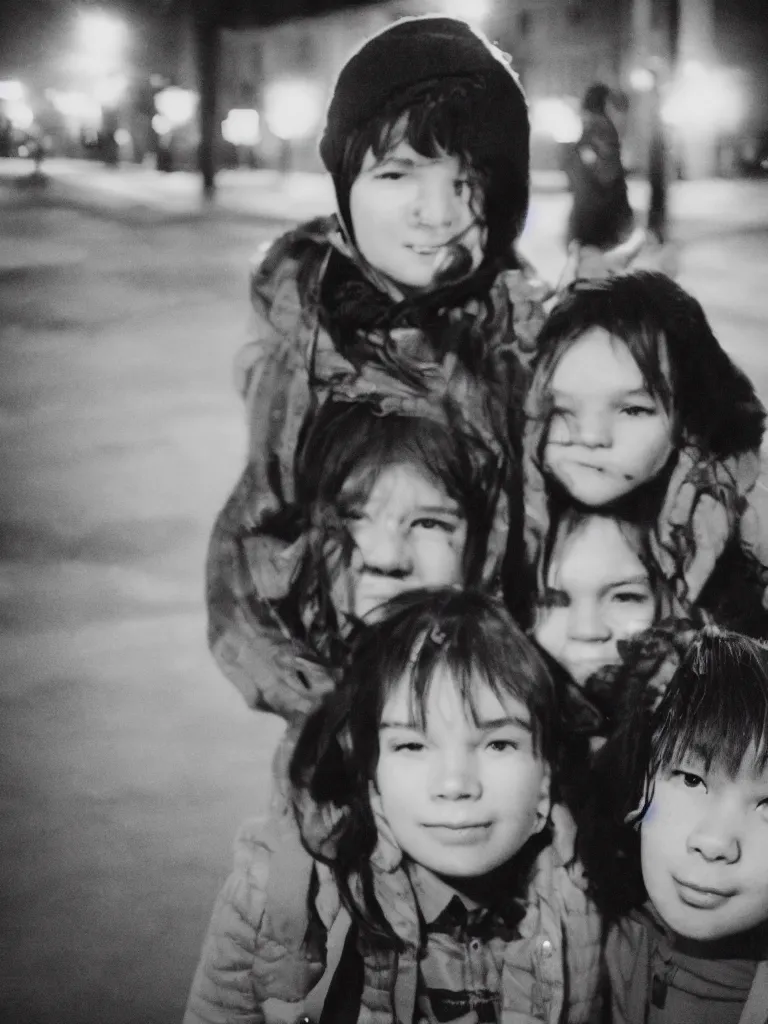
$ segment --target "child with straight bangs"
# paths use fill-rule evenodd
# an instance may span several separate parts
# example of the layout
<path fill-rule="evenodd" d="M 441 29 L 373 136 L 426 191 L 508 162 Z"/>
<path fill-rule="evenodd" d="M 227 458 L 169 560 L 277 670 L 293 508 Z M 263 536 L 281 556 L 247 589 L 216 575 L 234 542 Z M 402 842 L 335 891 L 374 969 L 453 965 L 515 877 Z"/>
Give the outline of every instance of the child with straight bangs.
<path fill-rule="evenodd" d="M 579 1022 L 593 1020 L 597 1011 L 601 927 L 573 853 L 573 820 L 557 800 L 562 746 L 558 694 L 543 659 L 498 600 L 477 592 L 440 589 L 403 594 L 388 606 L 387 614 L 359 634 L 342 682 L 305 722 L 290 765 L 296 823 L 251 824 L 240 833 L 235 870 L 218 899 L 188 1002 L 185 1024 L 234 1020 L 274 1020 L 410 1022 L 417 1021 Z"/>
<path fill-rule="evenodd" d="M 526 405 L 525 503 L 528 552 L 540 575 L 550 524 L 569 505 L 626 519 L 646 531 L 651 552 L 663 585 L 664 615 L 688 617 L 696 607 L 706 607 L 720 623 L 768 636 L 765 590 L 768 583 L 768 496 L 760 456 L 766 412 L 750 381 L 721 348 L 699 303 L 672 280 L 655 272 L 638 272 L 600 281 L 576 282 L 552 311 L 539 337 L 533 377 Z"/>
<path fill-rule="evenodd" d="M 283 539 L 299 516 L 294 460 L 298 439 L 329 395 L 378 402 L 382 410 L 421 415 L 424 405 L 449 408 L 454 428 L 488 450 L 488 481 L 508 526 L 507 579 L 517 595 L 522 542 L 521 447 L 525 357 L 543 320 L 543 289 L 517 255 L 516 242 L 525 222 L 529 193 L 529 122 L 525 96 L 505 54 L 461 20 L 439 16 L 403 18 L 365 42 L 341 70 L 330 103 L 319 151 L 335 185 L 338 214 L 297 227 L 275 242 L 253 272 L 254 341 L 238 357 L 238 378 L 249 421 L 248 465 L 213 527 L 207 563 L 208 640 L 218 665 L 253 705 L 269 706 L 260 693 L 263 649 L 270 646 L 278 659 L 290 657 L 290 649 L 262 631 L 264 596 L 248 553 L 254 547 L 269 546 L 286 588 L 291 560 Z"/>
<path fill-rule="evenodd" d="M 659 689 L 635 666 L 627 669 L 631 676 L 619 728 L 596 757 L 578 841 L 595 896 L 608 921 L 606 960 L 610 980 L 613 1024 L 757 1024 L 768 1020 L 768 646 L 741 635 L 709 627 L 677 638 L 669 646 L 675 668 L 666 686 Z"/>

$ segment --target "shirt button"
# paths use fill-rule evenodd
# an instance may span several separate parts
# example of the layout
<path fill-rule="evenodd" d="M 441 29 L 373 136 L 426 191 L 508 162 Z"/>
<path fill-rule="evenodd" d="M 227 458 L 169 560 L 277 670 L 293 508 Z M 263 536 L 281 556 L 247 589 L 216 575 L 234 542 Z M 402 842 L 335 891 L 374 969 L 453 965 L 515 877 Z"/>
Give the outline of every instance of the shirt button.
<path fill-rule="evenodd" d="M 541 944 L 542 953 L 545 957 L 549 957 L 552 953 L 552 944 L 550 940 L 544 939 Z"/>
<path fill-rule="evenodd" d="M 470 942 L 470 949 L 475 952 L 479 951 L 481 948 L 481 941 L 477 938 L 473 938 Z"/>

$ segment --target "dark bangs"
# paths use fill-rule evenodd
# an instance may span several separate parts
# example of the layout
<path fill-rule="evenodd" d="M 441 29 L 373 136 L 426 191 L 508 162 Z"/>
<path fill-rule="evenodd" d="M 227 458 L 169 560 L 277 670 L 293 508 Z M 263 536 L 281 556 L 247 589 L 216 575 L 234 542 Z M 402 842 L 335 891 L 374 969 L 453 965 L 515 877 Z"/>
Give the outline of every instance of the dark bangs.
<path fill-rule="evenodd" d="M 537 341 L 536 375 L 540 378 L 540 389 L 545 400 L 551 386 L 552 377 L 560 361 L 573 344 L 591 329 L 600 328 L 610 335 L 615 345 L 623 342 L 637 364 L 649 393 L 660 402 L 670 416 L 674 411 L 673 387 L 664 366 L 667 356 L 665 335 L 651 306 L 652 298 L 639 289 L 619 286 L 620 277 L 604 280 L 575 282 L 551 312 L 542 328 Z"/>
<path fill-rule="evenodd" d="M 337 402 L 330 400 L 320 411 L 310 434 L 301 448 L 296 465 L 297 499 L 300 506 L 312 509 L 316 520 L 341 526 L 345 515 L 364 504 L 382 470 L 393 465 L 406 464 L 421 471 L 456 502 L 467 525 L 467 539 L 464 555 L 465 582 L 470 585 L 481 580 L 488 535 L 492 524 L 498 493 L 498 482 L 490 478 L 493 462 L 491 455 L 459 430 L 428 418 L 378 411 L 374 405 L 362 402 Z"/>
<path fill-rule="evenodd" d="M 390 602 L 385 620 L 376 626 L 368 627 L 362 647 L 371 651 L 370 663 L 362 650 L 365 675 L 359 678 L 358 687 L 375 686 L 379 695 L 374 717 L 378 727 L 388 695 L 403 678 L 411 677 L 411 722 L 420 729 L 425 728 L 425 716 L 430 687 L 437 673 L 446 671 L 454 682 L 471 719 L 478 723 L 478 680 L 484 681 L 502 703 L 513 696 L 529 711 L 534 752 L 550 764 L 554 762 L 558 714 L 554 682 L 540 653 L 515 623 L 501 603 L 481 593 L 442 589 L 412 591 Z M 352 726 L 353 743 L 364 741 L 366 747 L 358 747 L 360 754 L 371 742 L 370 714 L 365 714 L 368 728 L 358 735 Z M 373 774 L 378 757 L 378 737 L 368 766 Z"/>
<path fill-rule="evenodd" d="M 379 730 L 386 699 L 405 678 L 411 686 L 411 713 L 414 724 L 423 724 L 427 697 L 436 672 L 444 669 L 451 673 L 473 718 L 477 719 L 477 677 L 484 679 L 500 699 L 513 695 L 529 709 L 534 748 L 551 765 L 558 745 L 557 708 L 554 683 L 542 658 L 499 601 L 480 592 L 439 588 L 410 591 L 389 602 L 385 616 L 374 624 L 359 626 L 351 641 L 350 652 L 340 685 L 329 693 L 301 729 L 290 765 L 294 808 L 306 849 L 331 868 L 343 903 L 363 933 L 373 941 L 397 949 L 402 946 L 380 906 L 375 891 L 371 861 L 379 837 L 371 801 L 371 787 L 375 782 L 380 750 Z"/>
<path fill-rule="evenodd" d="M 566 350 L 587 330 L 598 327 L 623 342 L 636 362 L 649 391 L 674 418 L 677 435 L 701 446 L 706 454 L 725 457 L 761 446 L 766 412 L 748 377 L 736 366 L 717 340 L 700 303 L 670 278 L 658 272 L 639 271 L 601 280 L 575 281 L 549 315 L 538 338 L 537 376 L 540 382 L 534 386 L 543 414 L 546 410 L 547 392 L 555 369 Z"/>
<path fill-rule="evenodd" d="M 756 754 L 755 769 L 762 772 L 768 763 L 768 647 L 748 637 L 710 627 L 699 634 L 670 682 L 666 693 L 654 715 L 655 729 L 651 740 L 652 752 L 649 780 L 688 757 L 700 757 L 706 770 L 716 768 L 735 778 L 747 753 Z"/>
<path fill-rule="evenodd" d="M 458 76 L 425 81 L 396 95 L 381 112 L 348 137 L 344 152 L 341 171 L 335 181 L 341 216 L 350 230 L 349 196 L 352 185 L 360 173 L 365 155 L 370 149 L 378 162 L 401 142 L 406 142 L 424 158 L 434 159 L 446 154 L 457 157 L 472 189 L 472 207 L 477 222 L 487 228 L 486 259 L 504 259 L 516 267 L 513 245 L 524 226 L 529 196 L 528 150 L 522 146 L 519 154 L 497 155 L 494 159 L 476 152 L 477 124 L 485 124 L 490 116 L 483 79 Z M 464 249 L 467 266 L 455 264 L 445 272 L 455 280 L 468 271 L 472 258 Z"/>

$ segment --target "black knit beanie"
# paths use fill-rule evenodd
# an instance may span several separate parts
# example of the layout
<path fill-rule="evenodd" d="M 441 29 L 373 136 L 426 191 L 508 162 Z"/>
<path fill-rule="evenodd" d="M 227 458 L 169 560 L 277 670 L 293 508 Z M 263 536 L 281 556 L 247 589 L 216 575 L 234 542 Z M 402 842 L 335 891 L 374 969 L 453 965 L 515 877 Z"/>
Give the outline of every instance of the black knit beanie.
<path fill-rule="evenodd" d="M 521 182 L 527 194 L 529 153 L 529 120 L 526 100 L 518 77 L 505 54 L 462 20 L 449 17 L 428 15 L 403 18 L 368 39 L 349 59 L 339 74 L 328 109 L 326 125 L 320 142 L 320 154 L 325 166 L 338 183 L 348 137 L 397 100 L 398 94 L 409 92 L 419 85 L 442 79 L 471 79 L 481 85 L 480 115 L 469 128 L 468 147 L 477 163 L 508 168 L 519 190 Z"/>

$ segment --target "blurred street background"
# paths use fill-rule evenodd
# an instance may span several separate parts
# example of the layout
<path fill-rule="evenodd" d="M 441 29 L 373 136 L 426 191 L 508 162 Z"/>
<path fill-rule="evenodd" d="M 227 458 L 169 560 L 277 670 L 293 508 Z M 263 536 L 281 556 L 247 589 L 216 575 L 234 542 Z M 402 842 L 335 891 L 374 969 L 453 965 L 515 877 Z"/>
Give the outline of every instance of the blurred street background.
<path fill-rule="evenodd" d="M 239 821 L 267 807 L 270 757 L 282 728 L 277 719 L 250 712 L 210 660 L 205 641 L 203 561 L 212 521 L 242 467 L 246 433 L 231 374 L 232 357 L 248 335 L 248 263 L 258 246 L 294 222 L 333 208 L 329 182 L 317 173 L 314 142 L 331 76 L 358 38 L 417 4 L 371 3 L 331 12 L 331 4 L 142 0 L 89 3 L 3 0 L 0 22 L 0 109 L 5 115 L 0 181 L 0 849 L 0 1022 L 10 1024 L 166 1024 L 180 1018 L 214 896 L 230 867 L 232 840 Z M 626 140 L 632 202 L 642 219 L 649 197 L 644 163 L 649 77 L 663 78 L 670 140 L 670 236 L 679 261 L 679 281 L 701 300 L 720 338 L 768 402 L 768 184 L 763 146 L 768 106 L 753 49 L 759 42 L 765 0 L 534 0 L 464 4 L 516 56 L 535 114 L 533 196 L 521 250 L 552 283 L 564 268 L 563 236 L 569 203 L 558 156 L 573 134 L 577 98 L 596 75 L 631 93 L 633 124 Z M 69 39 L 82 48 L 73 64 Z"/>

